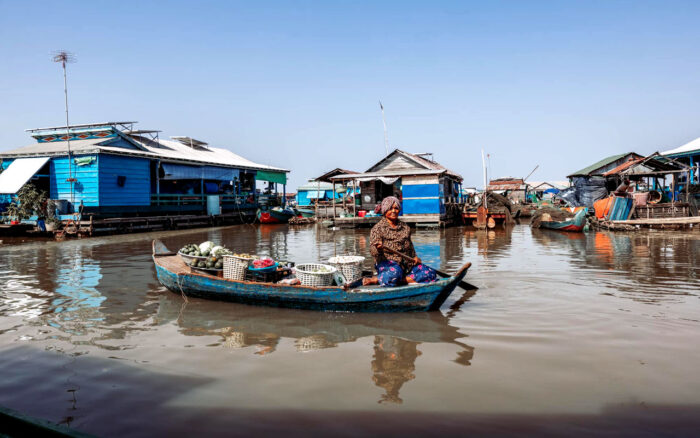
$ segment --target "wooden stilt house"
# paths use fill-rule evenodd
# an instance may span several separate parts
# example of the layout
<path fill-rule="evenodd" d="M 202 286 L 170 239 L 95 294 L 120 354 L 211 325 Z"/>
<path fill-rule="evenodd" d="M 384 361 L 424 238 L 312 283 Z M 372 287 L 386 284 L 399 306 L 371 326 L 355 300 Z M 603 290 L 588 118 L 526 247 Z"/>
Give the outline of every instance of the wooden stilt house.
<path fill-rule="evenodd" d="M 433 160 L 432 154 L 413 154 L 396 149 L 364 172 L 359 174 L 338 174 L 329 179 L 350 187 L 360 187 L 359 201 L 355 208 L 359 211 L 372 211 L 386 196 L 395 196 L 402 201 L 402 219 L 410 223 L 423 223 L 438 224 L 449 220 L 453 213 L 458 215 L 462 206 L 461 185 L 462 177 Z"/>

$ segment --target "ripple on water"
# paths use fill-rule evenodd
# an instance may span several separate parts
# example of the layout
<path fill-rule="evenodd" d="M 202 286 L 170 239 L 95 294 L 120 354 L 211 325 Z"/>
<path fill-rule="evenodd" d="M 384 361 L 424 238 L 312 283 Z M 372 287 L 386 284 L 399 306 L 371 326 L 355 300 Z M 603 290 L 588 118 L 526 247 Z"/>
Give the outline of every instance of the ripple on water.
<path fill-rule="evenodd" d="M 623 234 L 606 233 L 566 234 L 525 227 L 480 231 L 460 227 L 441 230 L 415 230 L 414 247 L 425 262 L 450 273 L 468 261 L 474 263 L 466 280 L 480 287 L 475 293 L 457 289 L 439 312 L 393 315 L 335 314 L 248 306 L 191 299 L 185 304 L 180 295 L 165 290 L 155 278 L 150 255 L 152 238 L 161 238 L 172 250 L 193 242 L 213 240 L 234 249 L 302 262 L 325 260 L 334 255 L 352 253 L 366 256 L 365 268 L 372 268 L 367 230 L 329 230 L 322 227 L 247 226 L 194 230 L 0 247 L 0 258 L 7 261 L 0 273 L 0 346 L 5 360 L 1 362 L 0 403 L 59 421 L 72 415 L 93 432 L 134 433 L 134 423 L 153 433 L 161 423 L 152 421 L 152 409 L 182 430 L 190 430 L 181 415 L 184 408 L 205 434 L 212 417 L 208 407 L 291 409 L 357 411 L 433 411 L 448 406 L 454 411 L 511 414 L 599 413 L 612 404 L 636 400 L 664 404 L 700 404 L 700 381 L 694 368 L 700 354 L 689 348 L 700 334 L 699 311 L 698 236 L 645 233 Z"/>

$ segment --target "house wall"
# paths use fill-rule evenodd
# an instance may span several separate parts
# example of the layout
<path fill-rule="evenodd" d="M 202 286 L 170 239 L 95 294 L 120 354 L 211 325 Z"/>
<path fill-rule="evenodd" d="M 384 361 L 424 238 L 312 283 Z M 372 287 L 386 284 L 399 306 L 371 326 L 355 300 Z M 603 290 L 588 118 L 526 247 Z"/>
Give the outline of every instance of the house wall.
<path fill-rule="evenodd" d="M 0 194 L 0 204 L 7 204 L 11 202 L 12 200 L 12 195 L 8 194 Z M 3 159 L 1 165 L 2 170 L 4 170 L 15 160 L 11 159 Z"/>
<path fill-rule="evenodd" d="M 308 206 L 313 204 L 314 199 L 309 199 L 308 196 L 309 192 L 315 192 L 318 190 L 312 190 L 298 189 L 296 197 L 297 205 L 302 206 Z M 333 190 L 320 190 L 325 193 L 325 198 L 321 200 L 333 200 Z M 343 194 L 335 192 L 335 199 L 341 199 Z"/>
<path fill-rule="evenodd" d="M 412 177 L 402 177 L 402 215 L 431 214 L 438 216 L 445 212 L 444 201 L 444 186 L 440 181 L 437 176 L 412 176 Z"/>
<path fill-rule="evenodd" d="M 81 166 L 72 165 L 72 176 L 77 180 L 74 184 L 73 199 L 76 210 L 81 201 L 86 206 L 99 206 L 99 194 L 98 190 L 99 184 L 97 155 L 83 155 L 77 156 L 73 155 L 72 159 L 89 157 L 93 158 L 93 162 L 87 165 Z M 71 200 L 71 183 L 67 181 L 70 175 L 69 168 L 69 158 L 67 157 L 60 157 L 52 158 L 50 162 L 50 198 L 57 199 Z"/>
<path fill-rule="evenodd" d="M 150 160 L 144 158 L 126 157 L 101 154 L 98 158 L 99 180 L 99 206 L 147 206 L 151 204 L 150 193 L 151 182 L 150 177 Z M 119 187 L 118 180 L 119 175 L 125 177 L 124 185 Z"/>

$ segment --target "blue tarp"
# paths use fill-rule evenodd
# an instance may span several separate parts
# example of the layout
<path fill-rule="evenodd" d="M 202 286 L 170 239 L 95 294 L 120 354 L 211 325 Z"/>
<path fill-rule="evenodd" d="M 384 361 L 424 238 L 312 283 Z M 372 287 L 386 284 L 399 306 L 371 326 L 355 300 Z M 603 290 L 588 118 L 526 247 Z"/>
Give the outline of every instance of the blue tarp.
<path fill-rule="evenodd" d="M 633 199 L 627 198 L 616 197 L 608 215 L 608 219 L 613 220 L 627 220 L 634 203 Z"/>

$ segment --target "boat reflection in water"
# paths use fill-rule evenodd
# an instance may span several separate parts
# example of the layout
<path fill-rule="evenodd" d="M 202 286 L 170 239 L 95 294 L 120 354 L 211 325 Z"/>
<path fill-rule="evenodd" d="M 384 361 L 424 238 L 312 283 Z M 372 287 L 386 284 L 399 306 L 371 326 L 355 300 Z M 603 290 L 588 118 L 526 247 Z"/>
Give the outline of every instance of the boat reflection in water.
<path fill-rule="evenodd" d="M 219 345 L 230 348 L 254 348 L 253 354 L 264 355 L 274 353 L 283 339 L 291 339 L 297 351 L 303 353 L 332 348 L 344 343 L 350 343 L 362 338 L 373 336 L 373 351 L 368 353 L 373 382 L 387 392 L 381 396 L 380 403 L 403 403 L 398 393 L 405 383 L 415 378 L 415 359 L 422 354 L 418 347 L 421 343 L 446 343 L 455 345 L 457 349 L 453 362 L 465 366 L 470 365 L 474 352 L 474 348 L 458 340 L 467 336 L 450 323 L 450 319 L 475 292 L 467 291 L 445 312 L 430 312 L 390 314 L 336 313 L 273 308 L 232 303 L 224 304 L 202 300 L 191 300 L 184 304 L 179 296 L 171 294 L 160 295 L 157 321 L 161 325 L 173 322 L 179 327 L 181 333 L 187 336 L 220 336 Z"/>

